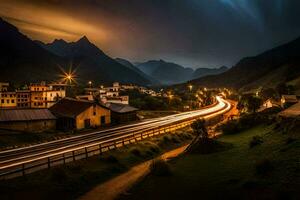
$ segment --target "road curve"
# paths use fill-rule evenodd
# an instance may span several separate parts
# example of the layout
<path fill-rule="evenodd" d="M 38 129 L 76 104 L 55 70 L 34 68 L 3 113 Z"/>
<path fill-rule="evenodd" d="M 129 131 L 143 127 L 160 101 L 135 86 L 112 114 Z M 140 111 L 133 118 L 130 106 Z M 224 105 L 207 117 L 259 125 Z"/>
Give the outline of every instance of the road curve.
<path fill-rule="evenodd" d="M 230 108 L 230 103 L 224 100 L 220 97 L 216 97 L 218 103 L 213 106 L 194 111 L 186 112 L 163 117 L 156 118 L 145 121 L 139 122 L 132 124 L 120 126 L 90 133 L 53 141 L 30 146 L 28 147 L 18 148 L 4 151 L 0 151 L 0 169 L 2 170 L 12 166 L 14 166 L 23 162 L 28 162 L 41 158 L 41 159 L 62 152 L 70 151 L 76 148 L 88 146 L 96 143 L 109 141 L 125 135 L 131 134 L 134 132 L 146 130 L 178 122 L 189 119 L 195 117 L 205 117 L 217 115 L 221 114 Z"/>

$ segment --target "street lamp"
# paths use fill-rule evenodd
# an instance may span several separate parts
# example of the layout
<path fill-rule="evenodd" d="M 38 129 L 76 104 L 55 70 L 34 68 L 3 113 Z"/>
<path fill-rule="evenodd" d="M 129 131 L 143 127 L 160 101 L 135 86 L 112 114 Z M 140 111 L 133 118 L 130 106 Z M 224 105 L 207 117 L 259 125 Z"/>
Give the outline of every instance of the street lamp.
<path fill-rule="evenodd" d="M 193 86 L 194 85 L 190 85 L 188 86 L 191 92 L 191 89 L 192 91 Z"/>
<path fill-rule="evenodd" d="M 92 81 L 89 81 L 88 83 L 91 89 L 92 85 Z"/>
<path fill-rule="evenodd" d="M 66 74 L 65 76 L 65 80 L 71 84 L 73 80 L 73 78 L 72 74 Z"/>

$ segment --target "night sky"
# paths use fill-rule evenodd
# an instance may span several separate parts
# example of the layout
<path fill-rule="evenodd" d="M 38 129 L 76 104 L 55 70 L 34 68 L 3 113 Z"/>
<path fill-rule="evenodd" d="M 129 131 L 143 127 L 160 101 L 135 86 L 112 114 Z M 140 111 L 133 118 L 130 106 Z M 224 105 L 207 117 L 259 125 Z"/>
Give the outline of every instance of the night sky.
<path fill-rule="evenodd" d="M 85 35 L 100 48 L 112 57 L 120 57 L 135 61 L 144 61 L 150 59 L 163 59 L 181 64 L 187 67 L 218 67 L 222 65 L 232 66 L 242 57 L 255 55 L 263 51 L 296 38 L 300 35 L 300 0 L 151 0 L 38 0 L 0 0 L 0 16 L 14 24 L 24 33 L 33 39 L 49 42 L 56 38 L 60 38 L 70 41 L 74 41 Z"/>

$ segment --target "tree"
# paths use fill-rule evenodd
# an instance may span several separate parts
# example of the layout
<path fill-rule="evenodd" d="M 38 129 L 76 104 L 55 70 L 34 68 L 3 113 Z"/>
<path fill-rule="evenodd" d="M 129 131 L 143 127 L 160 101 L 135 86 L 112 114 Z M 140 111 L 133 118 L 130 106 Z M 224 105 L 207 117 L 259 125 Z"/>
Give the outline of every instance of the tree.
<path fill-rule="evenodd" d="M 262 104 L 262 100 L 258 97 L 252 95 L 246 94 L 247 95 L 242 95 L 239 100 L 237 107 L 238 110 L 240 110 L 240 112 L 246 111 L 247 112 L 255 112 L 259 109 Z"/>
<path fill-rule="evenodd" d="M 274 99 L 276 99 L 277 95 L 277 93 L 275 89 L 271 88 L 264 88 L 259 92 L 259 96 L 265 101 L 271 98 Z"/>
<path fill-rule="evenodd" d="M 252 96 L 249 96 L 247 100 L 247 107 L 248 111 L 253 112 L 253 113 L 257 111 L 260 107 L 262 104 L 262 100 L 260 98 Z"/>
<path fill-rule="evenodd" d="M 287 89 L 285 83 L 280 83 L 276 86 L 276 90 L 277 92 L 280 96 L 284 94 L 287 94 Z"/>
<path fill-rule="evenodd" d="M 205 125 L 205 120 L 203 119 L 199 119 L 197 120 L 191 124 L 191 129 L 192 127 L 193 131 L 197 136 L 197 138 L 201 138 L 203 140 L 207 140 L 209 135 L 208 136 L 208 132 Z"/>

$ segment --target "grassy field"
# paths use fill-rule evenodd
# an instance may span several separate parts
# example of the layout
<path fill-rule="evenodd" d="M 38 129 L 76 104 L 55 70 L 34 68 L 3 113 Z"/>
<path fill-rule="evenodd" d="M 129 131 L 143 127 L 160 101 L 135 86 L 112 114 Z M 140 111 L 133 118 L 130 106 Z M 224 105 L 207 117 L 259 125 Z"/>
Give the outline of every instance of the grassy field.
<path fill-rule="evenodd" d="M 274 131 L 274 125 L 272 126 L 259 126 L 243 132 L 233 135 L 227 135 L 219 138 L 220 141 L 233 144 L 232 148 L 226 151 L 210 154 L 203 155 L 197 154 L 186 154 L 169 162 L 172 174 L 168 176 L 160 176 L 150 175 L 135 186 L 127 194 L 120 197 L 120 199 L 223 199 L 299 199 L 300 177 L 300 137 L 299 132 L 295 132 L 283 134 L 281 131 Z M 250 148 L 249 144 L 254 135 L 262 140 L 261 144 Z"/>
<path fill-rule="evenodd" d="M 62 166 L 54 167 L 49 170 L 45 170 L 14 179 L 4 181 L 0 181 L 0 200 L 9 199 L 75 199 L 88 191 L 95 186 L 105 181 L 126 171 L 131 167 L 142 162 L 156 157 L 165 152 L 188 143 L 192 140 L 193 136 L 190 129 L 177 130 L 174 134 L 168 134 L 152 138 L 136 144 L 127 146 L 116 150 L 110 151 L 100 156 L 91 157 L 87 160 L 81 160 Z"/>

